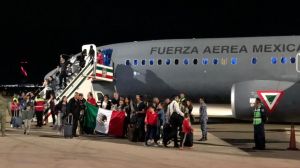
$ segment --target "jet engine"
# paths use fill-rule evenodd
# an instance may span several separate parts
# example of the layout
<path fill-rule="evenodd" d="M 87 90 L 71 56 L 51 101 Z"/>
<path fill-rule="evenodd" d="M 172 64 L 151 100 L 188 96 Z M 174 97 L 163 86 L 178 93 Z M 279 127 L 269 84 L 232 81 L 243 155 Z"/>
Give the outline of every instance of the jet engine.
<path fill-rule="evenodd" d="M 277 91 L 282 92 L 282 99 L 278 99 L 278 102 L 271 102 L 274 107 L 271 111 L 265 106 L 267 116 L 269 121 L 276 122 L 300 122 L 300 94 L 299 96 L 300 88 L 300 83 L 289 82 L 285 81 L 258 80 L 253 81 L 248 81 L 237 83 L 232 86 L 231 93 L 231 104 L 233 117 L 243 120 L 252 120 L 253 111 L 253 107 L 255 100 L 255 98 L 259 97 L 257 91 L 266 92 Z M 263 105 L 268 106 L 265 101 Z"/>

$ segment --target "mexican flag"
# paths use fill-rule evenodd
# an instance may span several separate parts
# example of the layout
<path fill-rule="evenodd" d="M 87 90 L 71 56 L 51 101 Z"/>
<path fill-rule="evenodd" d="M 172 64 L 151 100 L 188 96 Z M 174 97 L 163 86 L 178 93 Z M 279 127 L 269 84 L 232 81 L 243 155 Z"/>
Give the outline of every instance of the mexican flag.
<path fill-rule="evenodd" d="M 84 127 L 90 129 L 95 130 L 98 132 L 114 136 L 122 136 L 123 134 L 123 128 L 125 117 L 125 112 L 121 111 L 115 111 L 98 108 L 88 103 L 86 103 L 87 110 L 86 112 L 86 116 L 84 122 Z"/>
<path fill-rule="evenodd" d="M 103 80 L 112 82 L 113 80 L 113 68 L 109 66 L 106 66 L 102 64 L 97 64 L 96 67 L 96 77 L 95 75 L 96 80 Z"/>

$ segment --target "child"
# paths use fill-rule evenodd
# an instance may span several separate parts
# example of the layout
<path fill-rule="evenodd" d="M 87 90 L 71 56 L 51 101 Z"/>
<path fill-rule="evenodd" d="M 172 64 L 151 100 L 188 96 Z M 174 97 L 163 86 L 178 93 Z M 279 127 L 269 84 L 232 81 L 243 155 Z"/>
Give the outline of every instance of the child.
<path fill-rule="evenodd" d="M 159 103 L 157 107 L 158 120 L 157 123 L 157 131 L 156 135 L 158 140 L 162 137 L 163 137 L 162 132 L 163 134 L 163 127 L 165 124 L 165 113 L 164 109 L 162 105 L 162 103 Z"/>
<path fill-rule="evenodd" d="M 147 141 L 149 140 L 153 142 L 154 140 L 155 145 L 159 145 L 157 143 L 157 139 L 156 135 L 157 127 L 158 114 L 155 112 L 154 107 L 150 106 L 147 110 L 145 120 L 145 128 L 146 134 L 145 141 L 145 145 L 148 146 L 148 145 Z"/>
<path fill-rule="evenodd" d="M 191 126 L 189 115 L 190 114 L 186 113 L 184 114 L 184 118 L 182 126 L 182 132 L 183 134 L 181 138 L 180 145 L 180 149 L 184 149 L 183 148 L 184 145 L 191 147 L 193 146 L 193 136 L 192 131 L 193 133 L 193 128 Z"/>

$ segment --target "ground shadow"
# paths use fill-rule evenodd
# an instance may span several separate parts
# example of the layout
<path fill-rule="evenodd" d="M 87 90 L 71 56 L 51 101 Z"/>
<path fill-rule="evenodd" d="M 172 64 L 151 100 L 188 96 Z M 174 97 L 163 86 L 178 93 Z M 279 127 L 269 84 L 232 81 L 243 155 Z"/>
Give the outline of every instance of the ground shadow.
<path fill-rule="evenodd" d="M 292 151 L 287 150 L 289 143 L 290 135 L 288 134 L 289 130 L 283 129 L 266 129 L 266 150 L 253 150 L 252 147 L 254 146 L 253 131 L 254 130 L 245 130 L 245 131 L 240 128 L 236 126 L 233 126 L 229 131 L 222 128 L 218 128 L 210 129 L 209 132 L 232 146 L 232 147 L 237 148 L 247 153 L 252 156 L 259 157 L 271 158 L 288 159 L 300 160 L 300 153 L 296 154 L 291 154 Z M 296 142 L 296 146 L 299 148 L 300 144 L 299 142 Z M 271 136 L 276 136 L 268 139 L 268 133 L 270 138 L 270 135 Z M 250 124 L 248 129 L 251 128 Z M 295 131 L 299 133 L 299 130 Z M 250 138 L 245 138 L 248 137 Z M 276 138 L 279 137 L 278 139 Z"/>

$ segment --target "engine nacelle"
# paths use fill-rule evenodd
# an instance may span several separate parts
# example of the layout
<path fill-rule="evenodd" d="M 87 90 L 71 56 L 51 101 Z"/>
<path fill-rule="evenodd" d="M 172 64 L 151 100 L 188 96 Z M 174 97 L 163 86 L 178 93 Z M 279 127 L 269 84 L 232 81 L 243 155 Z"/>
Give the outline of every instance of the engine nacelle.
<path fill-rule="evenodd" d="M 258 97 L 257 92 L 259 90 L 263 90 L 265 91 L 270 90 L 283 91 L 284 95 L 280 101 L 275 108 L 274 112 L 267 111 L 268 121 L 277 122 L 300 122 L 300 95 L 299 97 L 300 89 L 300 84 L 291 82 L 281 81 L 259 80 L 255 80 L 253 81 L 247 81 L 234 84 L 231 91 L 231 103 L 233 116 L 238 119 L 245 120 L 252 120 L 253 111 L 253 107 L 251 107 L 251 99 Z"/>

